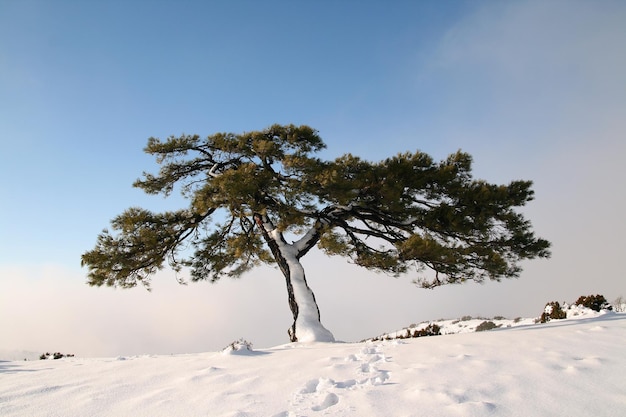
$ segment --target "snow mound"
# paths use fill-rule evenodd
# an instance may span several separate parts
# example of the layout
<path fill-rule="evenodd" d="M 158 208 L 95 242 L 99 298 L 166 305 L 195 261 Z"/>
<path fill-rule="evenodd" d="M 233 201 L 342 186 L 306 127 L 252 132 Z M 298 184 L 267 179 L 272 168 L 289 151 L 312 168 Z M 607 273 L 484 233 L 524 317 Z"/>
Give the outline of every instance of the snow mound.
<path fill-rule="evenodd" d="M 447 335 L 478 332 L 488 330 L 509 328 L 522 326 L 541 325 L 539 318 L 520 318 L 510 319 L 499 316 L 491 318 L 465 316 L 457 319 L 443 319 L 435 321 L 428 321 L 417 324 L 413 324 L 399 330 L 383 334 L 373 338 L 365 340 L 362 342 L 413 338 L 418 337 L 440 335 Z M 562 303 L 562 308 L 565 313 L 567 319 L 584 318 L 594 318 L 599 317 L 605 314 L 611 314 L 613 311 L 607 310 L 595 311 L 581 305 L 570 305 L 566 303 Z M 432 333 L 433 328 L 438 330 L 437 334 Z"/>
<path fill-rule="evenodd" d="M 242 338 L 233 342 L 222 350 L 222 354 L 229 355 L 233 354 L 244 355 L 254 354 L 252 347 L 252 343 L 249 342 Z"/>

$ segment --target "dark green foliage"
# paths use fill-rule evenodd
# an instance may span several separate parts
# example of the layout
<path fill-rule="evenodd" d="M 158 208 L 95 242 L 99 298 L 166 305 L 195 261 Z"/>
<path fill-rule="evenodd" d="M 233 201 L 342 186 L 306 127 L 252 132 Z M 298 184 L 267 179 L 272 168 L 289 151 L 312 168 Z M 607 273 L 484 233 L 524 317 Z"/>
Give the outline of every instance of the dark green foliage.
<path fill-rule="evenodd" d="M 369 340 L 376 341 L 398 339 L 418 338 L 419 337 L 436 336 L 441 335 L 441 330 L 440 326 L 434 323 L 429 323 L 425 328 L 417 330 L 409 328 L 404 332 L 392 337 L 391 335 L 387 334 Z"/>
<path fill-rule="evenodd" d="M 415 330 L 411 333 L 411 337 L 415 338 L 416 337 L 432 336 L 436 336 L 441 334 L 440 330 L 440 326 L 434 323 L 430 323 L 427 327 L 419 330 Z"/>
<path fill-rule="evenodd" d="M 74 357 L 74 354 L 63 354 L 59 352 L 56 352 L 52 354 L 48 352 L 41 354 L 39 358 L 41 360 L 45 360 L 50 359 L 51 355 L 54 360 L 60 359 L 66 357 Z"/>
<path fill-rule="evenodd" d="M 564 319 L 568 317 L 565 311 L 563 311 L 559 302 L 554 301 L 547 303 L 542 314 L 540 318 L 540 323 L 545 323 L 553 319 Z"/>
<path fill-rule="evenodd" d="M 497 325 L 491 321 L 484 321 L 478 325 L 475 330 L 477 332 L 478 332 L 491 330 L 500 326 Z"/>
<path fill-rule="evenodd" d="M 575 304 L 584 306 L 598 312 L 603 309 L 611 310 L 612 308 L 603 295 L 591 295 L 587 296 L 583 296 L 579 297 Z"/>
<path fill-rule="evenodd" d="M 133 184 L 148 193 L 168 195 L 177 188 L 189 201 L 189 207 L 157 214 L 141 208 L 131 208 L 113 219 L 110 232 L 105 230 L 99 235 L 95 248 L 82 255 L 82 264 L 88 268 L 88 284 L 98 286 L 132 287 L 140 283 L 148 287 L 151 275 L 168 264 L 176 270 L 189 266 L 192 280 L 218 280 L 224 276 L 235 277 L 262 263 L 275 263 L 274 254 L 268 248 L 256 220 L 264 216 L 272 221 L 282 233 L 311 234 L 296 256 L 301 257 L 316 245 L 329 255 L 340 255 L 363 267 L 396 275 L 410 271 L 417 273 L 415 282 L 427 288 L 468 281 L 497 280 L 519 276 L 521 260 L 549 256 L 549 242 L 534 236 L 530 222 L 515 210 L 533 199 L 530 181 L 514 181 L 503 186 L 471 178 L 471 155 L 458 151 L 439 163 L 423 152 L 403 153 L 374 163 L 348 154 L 331 161 L 321 161 L 313 155 L 326 147 L 316 131 L 307 126 L 275 125 L 264 130 L 240 134 L 220 133 L 203 138 L 196 135 L 173 136 L 164 141 L 151 137 L 144 151 L 155 156 L 160 168 L 158 174 L 146 173 Z"/>

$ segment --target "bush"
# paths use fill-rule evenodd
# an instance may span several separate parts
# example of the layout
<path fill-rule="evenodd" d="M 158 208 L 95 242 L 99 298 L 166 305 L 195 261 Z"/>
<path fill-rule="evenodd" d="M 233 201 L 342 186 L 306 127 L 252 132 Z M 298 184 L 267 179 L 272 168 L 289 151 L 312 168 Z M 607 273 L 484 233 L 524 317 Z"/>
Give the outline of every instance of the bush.
<path fill-rule="evenodd" d="M 610 304 L 607 301 L 604 296 L 600 295 L 591 295 L 587 296 L 583 296 L 579 297 L 575 304 L 583 306 L 591 309 L 598 312 L 603 309 L 611 310 L 612 308 Z"/>
<path fill-rule="evenodd" d="M 236 353 L 251 352 L 253 351 L 252 347 L 252 343 L 242 338 L 238 340 L 234 341 L 227 346 L 222 350 L 222 353 Z"/>
<path fill-rule="evenodd" d="M 437 336 L 441 334 L 440 330 L 440 326 L 436 325 L 438 324 L 431 323 L 426 327 L 424 329 L 416 330 L 412 333 L 411 337 Z"/>
<path fill-rule="evenodd" d="M 553 319 L 565 319 L 567 316 L 566 312 L 562 310 L 561 306 L 560 306 L 559 302 L 554 301 L 547 303 L 541 316 L 540 321 L 541 323 L 545 323 Z"/>
<path fill-rule="evenodd" d="M 490 321 L 483 321 L 483 322 L 479 324 L 476 328 L 475 332 L 486 331 L 491 330 L 498 327 L 494 322 Z"/>
<path fill-rule="evenodd" d="M 624 299 L 624 297 L 620 295 L 620 296 L 615 299 L 613 303 L 613 307 L 615 312 L 626 312 L 626 299 Z"/>
<path fill-rule="evenodd" d="M 386 341 L 396 339 L 404 339 L 421 337 L 430 336 L 436 336 L 441 335 L 441 330 L 440 326 L 434 323 L 431 323 L 424 328 L 416 330 L 410 327 L 405 329 L 402 333 L 399 332 L 392 336 L 390 334 L 386 334 L 370 339 L 361 340 L 362 342 L 367 341 Z"/>
<path fill-rule="evenodd" d="M 74 354 L 63 354 L 59 352 L 56 352 L 52 354 L 48 352 L 41 354 L 39 358 L 41 360 L 46 360 L 50 358 L 52 355 L 52 358 L 56 360 L 59 359 L 66 357 L 74 357 Z"/>

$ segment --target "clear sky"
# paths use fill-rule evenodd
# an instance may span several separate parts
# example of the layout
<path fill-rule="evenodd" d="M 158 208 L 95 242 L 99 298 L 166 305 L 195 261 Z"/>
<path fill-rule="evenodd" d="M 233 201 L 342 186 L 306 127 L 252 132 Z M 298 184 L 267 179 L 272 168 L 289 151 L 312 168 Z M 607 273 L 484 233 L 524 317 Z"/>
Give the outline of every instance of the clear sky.
<path fill-rule="evenodd" d="M 412 286 L 410 276 L 394 280 L 312 252 L 303 259 L 309 283 L 317 296 L 324 324 L 341 340 L 358 340 L 424 320 L 463 315 L 538 316 L 547 300 L 572 301 L 581 295 L 601 293 L 610 299 L 626 294 L 623 268 L 626 190 L 623 158 L 626 153 L 626 8 L 624 1 L 318 1 L 111 1 L 107 2 L 0 0 L 0 349 L 57 350 L 84 356 L 216 350 L 242 336 L 261 347 L 284 343 L 291 320 L 282 274 L 270 268 L 257 269 L 238 280 L 177 286 L 173 273 L 165 271 L 155 276 L 153 292 L 87 287 L 79 255 L 93 247 L 97 234 L 123 209 L 138 205 L 155 210 L 178 207 L 185 201 L 147 196 L 130 185 L 144 171 L 156 171 L 156 163 L 142 151 L 148 137 L 257 130 L 275 123 L 307 124 L 317 129 L 328 146 L 321 156 L 330 159 L 349 152 L 374 161 L 403 151 L 420 149 L 439 159 L 461 148 L 474 156 L 476 177 L 501 183 L 517 179 L 533 180 L 537 199 L 524 209 L 537 234 L 553 242 L 553 259 L 528 262 L 520 280 L 424 290 Z"/>

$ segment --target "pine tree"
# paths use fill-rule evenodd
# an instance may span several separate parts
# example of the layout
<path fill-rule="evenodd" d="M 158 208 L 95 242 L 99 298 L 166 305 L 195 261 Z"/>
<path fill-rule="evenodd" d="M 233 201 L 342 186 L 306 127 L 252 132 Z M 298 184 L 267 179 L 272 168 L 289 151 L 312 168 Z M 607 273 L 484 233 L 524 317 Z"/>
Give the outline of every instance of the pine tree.
<path fill-rule="evenodd" d="M 88 283 L 93 286 L 133 287 L 140 283 L 149 287 L 151 276 L 166 265 L 177 271 L 188 267 L 192 281 L 207 280 L 216 281 L 224 277 L 237 277 L 259 264 L 277 264 L 286 280 L 289 304 L 294 318 L 289 334 L 292 341 L 333 341 L 333 335 L 322 326 L 315 298 L 307 283 L 300 259 L 316 246 L 329 255 L 339 255 L 362 267 L 395 275 L 413 273 L 415 282 L 426 288 L 468 281 L 496 280 L 520 276 L 520 260 L 549 256 L 549 241 L 535 237 L 529 221 L 514 209 L 523 206 L 533 198 L 530 181 L 514 181 L 503 186 L 473 179 L 471 173 L 472 157 L 459 151 L 439 163 L 423 152 L 402 153 L 378 162 L 369 162 L 349 154 L 327 162 L 314 156 L 326 146 L 317 132 L 308 126 L 274 125 L 264 130 L 240 134 L 219 133 L 203 138 L 197 135 L 172 136 L 164 141 L 151 137 L 144 151 L 155 157 L 160 169 L 157 175 L 146 173 L 133 184 L 149 194 L 169 195 L 178 188 L 190 204 L 180 210 L 157 213 L 141 208 L 131 208 L 111 220 L 112 233 L 105 229 L 99 236 L 94 249 L 82 254 L 82 264 L 88 268 Z M 182 250 L 187 247 L 193 248 L 192 255 Z M 295 237 L 295 241 L 288 243 L 286 237 Z"/>

